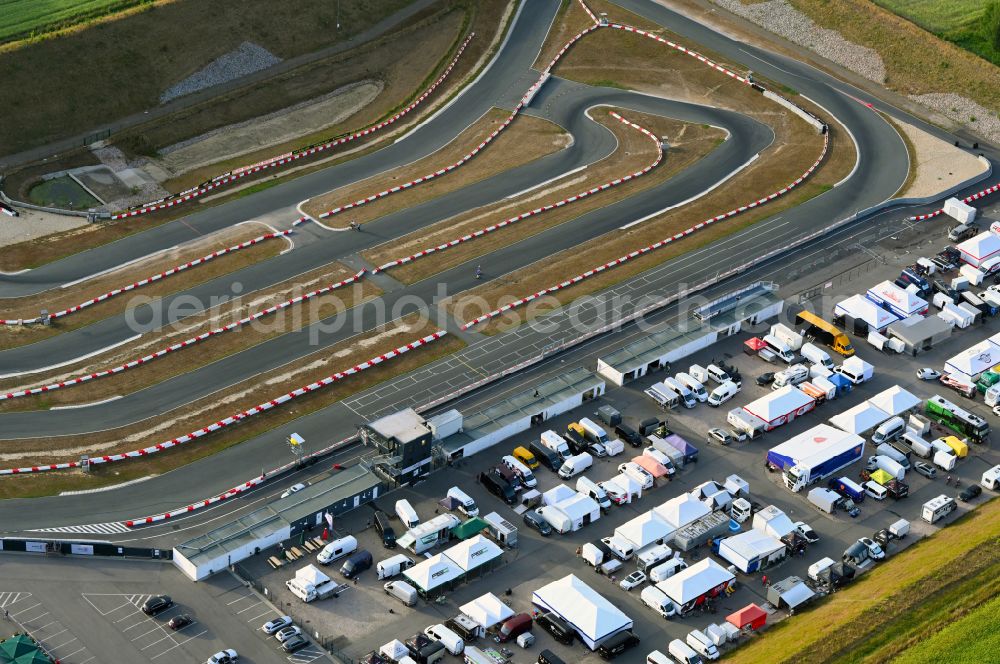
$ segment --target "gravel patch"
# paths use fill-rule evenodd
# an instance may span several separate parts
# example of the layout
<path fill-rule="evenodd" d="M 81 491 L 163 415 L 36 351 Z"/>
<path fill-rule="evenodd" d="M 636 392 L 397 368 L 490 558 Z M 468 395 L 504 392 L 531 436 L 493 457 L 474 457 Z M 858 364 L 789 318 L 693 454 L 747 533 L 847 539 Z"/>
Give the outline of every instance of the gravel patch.
<path fill-rule="evenodd" d="M 160 97 L 160 104 L 165 103 L 182 96 L 237 79 L 250 74 L 274 66 L 282 60 L 264 48 L 250 42 L 244 42 L 234 50 L 219 57 L 204 68 L 165 91 Z"/>
<path fill-rule="evenodd" d="M 981 105 L 970 99 L 954 93 L 931 93 L 919 95 L 910 95 L 910 99 L 940 112 L 949 118 L 968 127 L 979 134 L 994 142 L 1000 142 L 1000 118 L 997 113 Z"/>
<path fill-rule="evenodd" d="M 94 208 L 100 211 L 114 212 L 168 196 L 170 192 L 163 188 L 156 181 L 147 181 L 135 187 L 135 192 L 125 197 L 110 201 L 105 205 Z M 131 169 L 141 170 L 149 161 L 144 158 L 129 160 L 121 150 L 113 146 L 105 146 L 91 150 L 93 154 L 105 165 L 116 173 Z"/>
<path fill-rule="evenodd" d="M 753 4 L 745 4 L 739 0 L 711 0 L 717 5 L 795 43 L 805 47 L 830 60 L 868 79 L 881 84 L 886 81 L 886 70 L 882 59 L 875 50 L 848 41 L 835 31 L 820 27 L 804 14 L 795 9 L 784 0 L 770 0 Z"/>

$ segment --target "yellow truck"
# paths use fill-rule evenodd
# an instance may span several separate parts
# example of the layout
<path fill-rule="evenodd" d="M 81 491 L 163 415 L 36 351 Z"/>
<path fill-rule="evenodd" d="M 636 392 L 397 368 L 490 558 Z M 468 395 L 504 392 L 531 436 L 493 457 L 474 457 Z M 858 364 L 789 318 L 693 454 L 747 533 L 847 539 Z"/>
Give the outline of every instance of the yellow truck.
<path fill-rule="evenodd" d="M 837 327 L 808 310 L 804 310 L 796 316 L 797 324 L 804 329 L 805 334 L 818 340 L 827 345 L 836 352 L 845 357 L 852 357 L 855 353 L 847 334 Z"/>

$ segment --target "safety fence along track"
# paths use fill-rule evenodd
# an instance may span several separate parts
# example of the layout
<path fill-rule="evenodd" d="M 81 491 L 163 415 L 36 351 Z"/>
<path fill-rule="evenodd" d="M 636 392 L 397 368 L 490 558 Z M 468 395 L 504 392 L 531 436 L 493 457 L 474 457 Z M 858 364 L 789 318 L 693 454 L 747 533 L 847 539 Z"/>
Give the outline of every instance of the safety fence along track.
<path fill-rule="evenodd" d="M 113 214 L 110 218 L 114 220 L 143 215 L 175 206 L 231 183 L 264 170 L 281 166 L 371 135 L 399 121 L 423 103 L 445 80 L 450 74 L 476 33 L 471 33 L 462 43 L 455 56 L 438 79 L 415 100 L 391 117 L 365 129 L 319 144 L 266 159 L 253 165 L 227 172 L 197 186 L 170 197 L 147 203 Z"/>
<path fill-rule="evenodd" d="M 1000 183 L 997 184 L 962 199 L 962 202 L 967 204 L 984 198 L 996 192 L 1000 191 Z M 908 221 L 921 221 L 936 217 L 944 213 L 944 209 L 942 208 L 929 213 L 908 217 Z"/>
<path fill-rule="evenodd" d="M 93 305 L 180 273 L 191 268 L 199 266 L 219 257 L 233 253 L 268 240 L 288 236 L 293 231 L 285 230 L 266 234 L 230 247 L 219 250 L 135 282 L 118 288 L 65 309 L 51 313 L 46 317 L 41 316 L 29 319 L 0 319 L 0 325 L 16 325 L 39 324 L 48 319 L 57 319 L 73 314 Z"/>
<path fill-rule="evenodd" d="M 204 436 L 231 426 L 302 396 L 319 390 L 343 379 L 395 358 L 409 351 L 431 343 L 445 336 L 447 332 L 442 330 L 421 338 L 363 362 L 341 372 L 336 373 L 242 411 L 178 437 L 145 448 L 122 453 L 93 457 L 86 462 L 90 465 L 110 463 L 151 455 L 198 439 Z M 22 474 L 76 468 L 80 468 L 85 462 L 79 461 L 17 468 L 0 469 L 0 475 Z"/>

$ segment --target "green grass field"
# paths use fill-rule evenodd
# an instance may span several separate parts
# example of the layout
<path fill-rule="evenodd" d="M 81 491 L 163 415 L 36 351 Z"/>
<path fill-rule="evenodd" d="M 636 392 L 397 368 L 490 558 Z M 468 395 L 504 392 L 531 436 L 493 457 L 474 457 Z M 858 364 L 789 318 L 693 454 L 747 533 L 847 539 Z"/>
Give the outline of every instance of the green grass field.
<path fill-rule="evenodd" d="M 0 0 L 0 44 L 42 34 L 97 18 L 107 14 L 141 4 L 149 4 L 153 0 Z"/>
<path fill-rule="evenodd" d="M 995 64 L 1000 65 L 1000 51 L 997 47 L 997 38 L 993 36 L 1000 27 L 1000 23 L 986 21 L 987 7 L 995 0 L 875 0 L 876 4 L 903 17 L 928 31 L 961 47 Z"/>
<path fill-rule="evenodd" d="M 939 631 L 930 638 L 921 641 L 901 654 L 893 661 L 897 664 L 932 664 L 938 662 L 948 662 L 954 664 L 975 664 L 995 660 L 1000 650 L 1000 631 L 996 627 L 996 617 L 1000 609 L 1000 598 L 994 598 L 959 620 L 951 624 L 947 629 Z"/>

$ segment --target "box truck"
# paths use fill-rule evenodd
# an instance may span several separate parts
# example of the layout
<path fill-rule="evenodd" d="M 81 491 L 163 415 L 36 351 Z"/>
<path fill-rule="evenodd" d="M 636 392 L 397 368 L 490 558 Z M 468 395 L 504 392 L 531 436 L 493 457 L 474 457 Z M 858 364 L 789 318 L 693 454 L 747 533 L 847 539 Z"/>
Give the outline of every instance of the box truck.
<path fill-rule="evenodd" d="M 816 487 L 810 490 L 808 494 L 808 501 L 819 509 L 829 514 L 833 514 L 842 498 L 837 492 L 827 488 Z"/>

